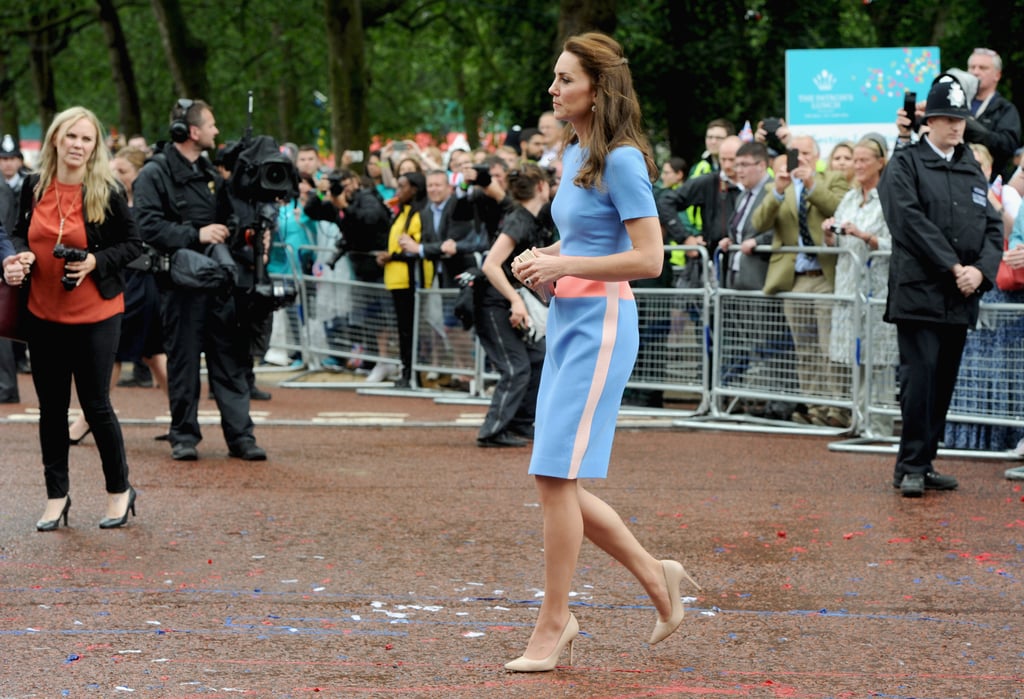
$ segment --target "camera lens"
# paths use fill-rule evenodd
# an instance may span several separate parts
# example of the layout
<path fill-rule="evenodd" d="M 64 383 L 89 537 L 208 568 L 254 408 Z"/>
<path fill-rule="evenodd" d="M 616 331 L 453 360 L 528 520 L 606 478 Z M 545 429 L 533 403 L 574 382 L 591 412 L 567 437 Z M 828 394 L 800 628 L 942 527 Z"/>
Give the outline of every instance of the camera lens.
<path fill-rule="evenodd" d="M 288 182 L 289 178 L 289 171 L 287 165 L 280 163 L 267 163 L 264 167 L 262 175 L 264 185 L 275 186 Z"/>

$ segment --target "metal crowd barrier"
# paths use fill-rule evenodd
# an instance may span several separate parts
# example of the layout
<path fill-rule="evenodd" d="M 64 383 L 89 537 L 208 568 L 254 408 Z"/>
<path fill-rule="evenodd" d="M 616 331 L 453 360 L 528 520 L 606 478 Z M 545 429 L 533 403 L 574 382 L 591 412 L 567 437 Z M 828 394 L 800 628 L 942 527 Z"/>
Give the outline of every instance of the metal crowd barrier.
<path fill-rule="evenodd" d="M 848 435 L 851 450 L 871 442 L 892 442 L 899 415 L 897 383 L 898 361 L 894 326 L 882 322 L 889 252 L 876 250 L 861 267 L 856 289 L 830 294 L 764 293 L 720 288 L 713 260 L 701 246 L 666 246 L 666 251 L 685 250 L 699 253 L 687 263 L 700 266 L 699 284 L 691 288 L 636 288 L 641 340 L 639 356 L 627 388 L 663 392 L 693 407 L 686 411 L 662 411 L 666 415 L 685 414 L 674 424 L 765 431 L 799 431 Z M 361 283 L 353 278 L 347 257 L 341 257 L 332 269 L 325 264 L 334 248 L 307 246 L 316 259 L 309 274 L 297 269 L 275 278 L 291 280 L 298 288 L 297 304 L 277 316 L 288 321 L 285 333 L 275 333 L 272 349 L 298 356 L 312 370 L 351 370 L 374 361 L 398 364 L 397 329 L 390 295 L 382 285 Z M 988 427 L 1024 435 L 1024 389 L 1024 304 L 983 303 L 980 327 L 970 333 L 948 422 L 960 425 Z M 416 292 L 413 391 L 438 400 L 438 391 L 427 390 L 419 379 L 425 376 L 459 377 L 469 401 L 486 401 L 486 385 L 495 378 L 473 331 L 464 331 L 452 313 L 457 289 L 429 288 Z M 799 404 L 836 408 L 846 422 L 828 425 L 797 425 L 786 411 Z M 787 316 L 801 315 L 811 326 L 829 323 L 829 331 L 814 337 L 794 337 Z M 840 248 L 774 248 L 759 245 L 757 253 L 851 254 Z M 808 383 L 808 353 L 802 366 L 797 347 L 813 347 L 814 370 L 824 373 L 825 382 Z M 360 382 L 346 382 L 349 387 L 368 387 Z"/>

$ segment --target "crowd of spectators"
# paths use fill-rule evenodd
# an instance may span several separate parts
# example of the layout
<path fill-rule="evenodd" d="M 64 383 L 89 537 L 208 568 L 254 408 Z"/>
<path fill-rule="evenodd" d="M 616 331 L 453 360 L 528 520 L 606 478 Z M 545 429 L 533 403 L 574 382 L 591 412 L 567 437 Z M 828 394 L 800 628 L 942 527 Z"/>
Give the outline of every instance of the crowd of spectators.
<path fill-rule="evenodd" d="M 824 155 L 812 135 L 791 132 L 784 120 L 761 121 L 740 135 L 732 122 L 718 117 L 708 122 L 703 151 L 689 164 L 685 154 L 671 154 L 662 161 L 656 199 L 666 244 L 692 247 L 666 256 L 665 274 L 647 285 L 695 289 L 711 282 L 695 248 L 705 248 L 720 288 L 763 292 L 766 298 L 784 291 L 800 295 L 778 304 L 778 315 L 746 327 L 744 345 L 725 349 L 723 362 L 738 365 L 764 344 L 791 348 L 796 384 L 785 389 L 836 400 L 855 384 L 895 388 L 896 349 L 892 329 L 875 316 L 856 317 L 853 305 L 832 303 L 832 299 L 860 292 L 881 300 L 887 292 L 887 258 L 872 253 L 891 250 L 892 240 L 879 203 L 878 184 L 893 152 L 920 138 L 910 119 L 920 126 L 923 101 L 914 116 L 899 112 L 900 138 L 893 142 L 874 132 L 838 142 Z M 377 331 L 345 364 L 332 357 L 319 358 L 324 367 L 361 372 L 371 384 L 391 380 L 401 387 L 417 384 L 412 374 L 412 299 L 416 288 L 457 287 L 464 272 L 478 272 L 489 247 L 509 232 L 502 226 L 516 206 L 509 180 L 522 179 L 525 165 L 539 166 L 547 181 L 542 194 L 549 202 L 559 186 L 561 125 L 549 111 L 497 149 L 471 149 L 460 141 L 445 150 L 397 139 L 372 152 L 345 151 L 330 168 L 315 146 L 286 144 L 281 149 L 293 158 L 299 177 L 299 196 L 280 207 L 267 271 L 282 276 L 294 271 L 384 286 L 392 296 L 393 315 L 379 305 L 365 309 L 367 317 L 395 316 L 398 324 Z M 997 91 L 1002 61 L 995 52 L 979 48 L 969 57 L 968 70 L 947 71 L 962 84 L 970 114 L 964 138 L 992 185 L 987 196 L 1005 222 L 1008 264 L 1024 267 L 1024 225 L 1017 217 L 1024 181 L 1020 166 L 1021 130 L 1018 110 Z M 990 401 L 1016 401 L 1010 381 L 1001 382 L 983 367 L 1003 367 L 1000 377 L 1018 376 L 1023 365 L 1018 322 L 991 315 L 969 336 L 961 381 L 951 409 L 976 410 L 979 395 Z M 849 427 L 853 418 L 848 408 L 778 401 L 748 408 L 764 416 L 806 424 Z M 1018 428 L 950 423 L 945 438 L 951 446 L 1024 450 L 1024 432 Z M 147 364 L 159 383 L 166 383 L 162 360 L 143 330 L 131 330 L 118 358 L 137 367 L 121 384 L 148 385 Z M 287 308 L 275 313 L 272 347 L 255 360 L 299 368 L 310 358 L 273 346 L 299 344 L 297 309 Z M 5 228 L 12 213 L 5 195 L 16 192 L 27 171 L 16 144 L 7 136 L 0 146 L 0 212 Z M 0 340 L 0 402 L 18 402 L 15 368 L 29 370 L 28 359 L 16 344 Z M 108 144 L 124 165 L 122 177 L 130 197 L 132 177 L 151 150 L 138 135 L 124 144 Z M 643 332 L 639 363 L 658 363 L 653 347 L 665 337 Z M 1020 303 L 1024 296 L 992 287 L 982 297 L 985 304 Z M 854 348 L 870 322 L 873 343 L 867 367 Z M 626 399 L 662 406 L 661 393 L 630 391 Z M 316 296 L 318 307 L 352 302 L 324 291 Z M 249 371 L 252 399 L 270 399 Z M 641 325 L 653 326 L 655 310 L 641 308 Z M 877 420 L 871 429 L 883 433 L 891 430 L 891 420 Z M 522 309 L 513 302 L 505 312 L 522 322 Z M 88 427 L 75 425 L 71 441 L 80 440 Z M 480 436 L 486 440 L 505 430 L 504 425 Z M 346 264 L 335 267 L 342 253 Z"/>

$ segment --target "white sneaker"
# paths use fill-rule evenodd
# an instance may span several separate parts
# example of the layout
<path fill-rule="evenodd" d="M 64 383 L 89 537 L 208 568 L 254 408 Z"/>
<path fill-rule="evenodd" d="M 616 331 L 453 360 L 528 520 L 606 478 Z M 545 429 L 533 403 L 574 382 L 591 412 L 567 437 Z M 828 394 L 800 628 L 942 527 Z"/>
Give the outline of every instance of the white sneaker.
<path fill-rule="evenodd" d="M 382 362 L 378 362 L 366 378 L 366 382 L 371 383 L 377 383 L 382 382 L 392 376 L 394 365 L 389 364 Z"/>
<path fill-rule="evenodd" d="M 1004 474 L 1005 478 L 1009 480 L 1024 480 L 1024 467 L 1017 467 L 1006 470 Z"/>

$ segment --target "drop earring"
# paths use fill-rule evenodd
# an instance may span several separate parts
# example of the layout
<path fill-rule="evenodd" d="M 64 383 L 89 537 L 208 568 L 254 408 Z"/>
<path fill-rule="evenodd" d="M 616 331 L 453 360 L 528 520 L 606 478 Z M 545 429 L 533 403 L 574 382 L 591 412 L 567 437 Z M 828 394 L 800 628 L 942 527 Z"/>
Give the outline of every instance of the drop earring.
<path fill-rule="evenodd" d="M 591 110 L 592 112 L 596 112 L 596 104 L 592 104 Z"/>

